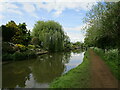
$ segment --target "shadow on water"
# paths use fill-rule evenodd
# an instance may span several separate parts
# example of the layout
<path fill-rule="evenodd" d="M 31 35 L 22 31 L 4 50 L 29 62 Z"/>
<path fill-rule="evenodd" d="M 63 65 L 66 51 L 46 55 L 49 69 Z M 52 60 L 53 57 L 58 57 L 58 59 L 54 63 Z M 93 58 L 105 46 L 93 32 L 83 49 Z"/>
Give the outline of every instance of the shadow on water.
<path fill-rule="evenodd" d="M 69 52 L 66 52 L 62 53 L 51 53 L 43 55 L 40 56 L 34 59 L 29 60 L 17 61 L 7 64 L 3 65 L 2 70 L 3 82 L 2 83 L 3 88 L 13 88 L 18 87 L 35 88 L 42 88 L 49 87 L 49 83 L 53 81 L 56 77 L 59 77 L 66 72 L 75 67 L 82 62 L 83 56 L 82 52 L 73 52 L 75 53 Z"/>

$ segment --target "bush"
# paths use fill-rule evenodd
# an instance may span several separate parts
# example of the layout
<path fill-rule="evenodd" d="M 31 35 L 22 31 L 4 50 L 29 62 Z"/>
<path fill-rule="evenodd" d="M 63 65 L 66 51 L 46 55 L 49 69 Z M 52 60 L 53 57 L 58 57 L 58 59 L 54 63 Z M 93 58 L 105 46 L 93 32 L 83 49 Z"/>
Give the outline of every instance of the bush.
<path fill-rule="evenodd" d="M 17 53 L 16 51 L 13 55 L 13 60 L 17 60 L 15 59 L 21 60 L 26 58 L 26 55 L 22 53 L 17 51 Z"/>
<path fill-rule="evenodd" d="M 19 60 L 24 60 L 24 59 L 36 57 L 36 55 L 34 51 L 33 51 L 27 50 L 29 51 L 21 52 L 15 52 L 13 55 L 13 59 L 16 60 L 16 59 Z"/>
<path fill-rule="evenodd" d="M 2 52 L 5 53 L 11 53 L 11 54 L 15 52 L 15 49 L 13 48 L 14 46 L 14 44 L 7 42 L 2 42 Z"/>
<path fill-rule="evenodd" d="M 31 50 L 29 50 L 23 53 L 27 54 L 27 57 L 30 58 L 36 57 L 36 52 Z"/>
<path fill-rule="evenodd" d="M 14 46 L 17 46 L 20 51 L 25 51 L 26 49 L 27 48 L 23 45 L 21 44 L 17 44 Z"/>
<path fill-rule="evenodd" d="M 12 54 L 4 53 L 6 54 L 2 54 L 2 61 L 14 60 L 13 59 L 13 55 Z"/>
<path fill-rule="evenodd" d="M 38 38 L 37 37 L 33 37 L 31 41 L 31 43 L 35 45 L 39 45 L 39 43 L 40 43 Z"/>
<path fill-rule="evenodd" d="M 35 46 L 33 45 L 28 45 L 28 49 L 35 49 Z"/>

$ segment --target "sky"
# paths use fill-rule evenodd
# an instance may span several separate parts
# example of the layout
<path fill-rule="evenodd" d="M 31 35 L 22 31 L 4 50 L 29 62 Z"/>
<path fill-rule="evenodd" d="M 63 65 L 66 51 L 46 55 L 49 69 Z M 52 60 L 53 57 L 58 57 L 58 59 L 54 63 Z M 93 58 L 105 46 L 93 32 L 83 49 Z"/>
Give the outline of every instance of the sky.
<path fill-rule="evenodd" d="M 31 30 L 31 32 L 33 28 L 35 23 L 39 20 L 45 20 L 43 21 L 53 20 L 60 23 L 62 25 L 63 29 L 67 34 L 70 38 L 72 43 L 73 42 L 80 41 L 80 42 L 84 42 L 85 35 L 85 31 L 82 28 L 88 24 L 84 23 L 83 22 L 83 18 L 87 17 L 86 16 L 86 14 L 92 6 L 96 4 L 96 0 L 89 0 L 89 2 L 85 0 L 25 0 L 20 0 L 22 1 L 14 0 L 9 1 L 7 0 L 0 0 L 0 25 L 4 25 L 10 21 L 12 20 L 16 22 L 17 24 L 25 22 L 27 24 L 27 28 Z"/>

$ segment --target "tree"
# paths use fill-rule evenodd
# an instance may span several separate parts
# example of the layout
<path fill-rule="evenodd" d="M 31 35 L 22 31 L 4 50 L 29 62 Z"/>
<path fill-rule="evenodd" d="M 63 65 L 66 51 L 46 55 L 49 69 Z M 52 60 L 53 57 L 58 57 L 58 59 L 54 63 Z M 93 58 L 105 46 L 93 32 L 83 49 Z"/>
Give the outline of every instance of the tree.
<path fill-rule="evenodd" d="M 104 49 L 107 48 L 120 48 L 119 45 L 120 47 L 120 37 L 119 39 L 120 31 L 120 22 L 119 24 L 120 16 L 120 2 L 99 2 L 97 5 L 93 6 L 93 7 L 87 14 L 87 18 L 85 18 L 85 23 L 86 21 L 89 25 L 89 29 L 88 27 L 85 40 L 86 41 L 84 42 L 88 44 L 88 46 L 96 46 Z"/>
<path fill-rule="evenodd" d="M 12 38 L 12 40 L 10 40 L 14 43 L 17 43 L 25 45 L 28 45 L 30 42 L 31 38 L 30 34 L 30 30 L 27 30 L 26 26 L 28 26 L 24 23 L 21 24 L 20 22 L 18 26 L 19 29 L 18 30 Z"/>
<path fill-rule="evenodd" d="M 3 25 L 0 27 L 2 31 L 2 41 L 7 42 L 11 42 L 15 44 L 21 44 L 28 45 L 28 43 L 29 43 L 31 38 L 30 35 L 30 31 L 27 30 L 26 25 L 27 24 L 23 23 L 21 25 L 21 22 L 18 26 L 14 21 L 11 21 L 9 22 L 5 25 Z"/>
<path fill-rule="evenodd" d="M 47 22 L 43 21 L 38 21 L 35 25 L 33 29 L 32 34 L 33 37 L 37 37 L 39 40 L 41 45 L 42 45 L 44 49 L 51 51 L 62 51 L 64 48 L 64 42 L 66 37 L 64 36 L 66 36 L 63 30 L 61 25 L 59 23 L 52 21 L 45 21 Z"/>
<path fill-rule="evenodd" d="M 14 21 L 10 21 L 10 22 L 7 23 L 9 24 L 3 25 L 1 26 L 2 34 L 2 41 L 5 41 L 10 42 L 12 38 L 15 34 L 18 29 L 18 28 L 15 22 Z"/>

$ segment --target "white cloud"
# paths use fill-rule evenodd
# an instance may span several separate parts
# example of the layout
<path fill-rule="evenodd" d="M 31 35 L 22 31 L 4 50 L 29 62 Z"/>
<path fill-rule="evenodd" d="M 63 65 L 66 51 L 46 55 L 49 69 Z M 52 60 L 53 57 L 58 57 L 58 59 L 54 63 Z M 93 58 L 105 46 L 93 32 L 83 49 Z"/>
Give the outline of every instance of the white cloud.
<path fill-rule="evenodd" d="M 84 42 L 85 35 L 84 37 L 83 33 L 79 33 L 71 32 L 67 32 L 67 34 L 70 38 L 72 42 L 81 41 L 79 42 Z"/>
<path fill-rule="evenodd" d="M 16 5 L 12 3 L 6 3 L 2 2 L 1 4 L 0 2 L 0 13 L 6 12 L 10 12 L 15 13 L 19 15 L 22 15 L 22 12 L 17 8 L 20 8 Z"/>
<path fill-rule="evenodd" d="M 21 15 L 23 15 L 23 13 L 22 12 L 18 10 L 9 9 L 6 11 L 14 13 Z"/>
<path fill-rule="evenodd" d="M 23 10 L 27 12 L 32 16 L 36 18 L 39 18 L 36 13 L 36 11 L 35 13 L 36 9 L 33 3 L 32 3 L 24 2 L 26 3 L 21 3 L 23 6 Z"/>
<path fill-rule="evenodd" d="M 68 32 L 71 31 L 79 31 L 83 32 L 84 30 L 83 31 L 84 27 L 88 26 L 89 25 L 85 23 L 85 24 L 80 25 L 76 27 L 65 27 L 64 30 Z"/>
<path fill-rule="evenodd" d="M 22 8 L 27 12 L 31 14 L 33 16 L 37 18 L 38 18 L 37 14 L 35 12 L 37 7 L 37 9 L 41 9 L 40 8 L 47 10 L 49 12 L 51 12 L 53 9 L 54 11 L 53 15 L 57 17 L 61 14 L 62 14 L 63 11 L 67 9 L 73 9 L 77 11 L 84 10 L 88 10 L 88 8 L 92 8 L 90 7 L 94 4 L 96 4 L 96 0 L 90 0 L 89 2 L 87 1 L 88 2 L 81 0 L 73 0 L 75 1 L 71 0 L 65 0 L 67 1 L 63 0 L 30 0 L 32 1 L 27 0 L 25 3 L 25 0 L 22 2 L 23 1 L 11 0 L 14 1 L 19 2 L 20 4 L 20 1 L 23 6 Z M 17 9 L 17 11 L 18 11 L 20 7 L 19 7 L 16 5 L 12 3 L 9 2 L 11 1 L 6 1 L 10 3 L 4 3 L 1 7 L 1 3 L 0 6 L 0 11 L 3 11 L 11 9 Z M 88 5 L 89 7 L 87 7 Z M 91 2 L 93 3 L 90 3 Z"/>
<path fill-rule="evenodd" d="M 87 26 L 87 24 L 82 24 L 84 25 L 80 25 L 76 27 L 71 27 L 73 28 L 69 27 L 64 27 L 64 30 L 70 38 L 72 42 L 74 42 L 79 41 L 84 42 L 85 34 L 85 30 L 84 32 L 83 27 Z"/>
<path fill-rule="evenodd" d="M 85 1 L 81 2 L 77 2 L 74 0 L 75 1 L 71 0 L 70 1 L 68 0 L 65 1 L 61 0 L 56 0 L 58 1 L 54 0 L 52 1 L 54 2 L 51 2 L 45 1 L 45 3 L 41 2 L 38 2 L 34 4 L 36 5 L 38 9 L 41 8 L 47 10 L 49 12 L 53 10 L 55 10 L 54 15 L 54 16 L 58 16 L 66 9 L 73 9 L 77 11 L 83 10 L 87 10 L 91 8 L 93 4 L 96 4 L 95 0 L 93 1 L 95 2 L 83 2 Z"/>
<path fill-rule="evenodd" d="M 17 5 L 10 3 L 0 3 L 0 11 L 3 11 L 9 9 L 17 9 L 19 7 Z"/>
<path fill-rule="evenodd" d="M 60 2 L 73 2 L 73 0 L 0 0 L 0 2 L 55 2 L 53 1 Z M 81 0 L 74 0 L 74 2 L 89 2 L 100 1 L 104 1 L 102 0 L 83 0 L 85 1 Z M 110 1 L 118 1 L 120 0 L 108 0 Z M 107 0 L 105 0 L 107 1 L 109 1 Z"/>
<path fill-rule="evenodd" d="M 63 12 L 61 11 L 56 11 L 54 14 L 55 17 L 57 17 Z"/>
<path fill-rule="evenodd" d="M 22 6 L 23 4 L 23 9 L 28 12 L 31 13 L 31 12 L 35 12 L 35 8 L 33 4 L 31 3 L 23 3 Z"/>
<path fill-rule="evenodd" d="M 0 19 L 3 19 L 5 17 L 2 15 L 0 15 Z"/>

